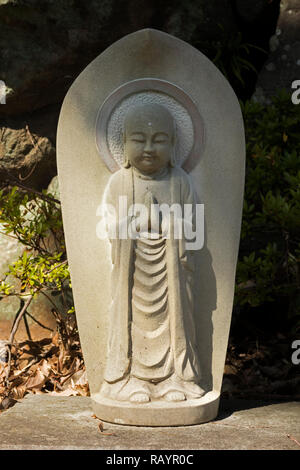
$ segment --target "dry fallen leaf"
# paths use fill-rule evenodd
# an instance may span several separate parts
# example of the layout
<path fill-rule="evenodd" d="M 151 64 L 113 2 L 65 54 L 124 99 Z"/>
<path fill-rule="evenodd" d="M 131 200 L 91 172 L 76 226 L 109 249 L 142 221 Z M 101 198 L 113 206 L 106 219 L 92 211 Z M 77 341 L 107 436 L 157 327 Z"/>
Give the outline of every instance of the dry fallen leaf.
<path fill-rule="evenodd" d="M 0 410 L 5 410 L 13 406 L 17 401 L 11 397 L 5 397 L 0 403 Z"/>
<path fill-rule="evenodd" d="M 98 425 L 100 431 L 103 432 L 104 431 L 104 427 L 102 421 L 100 421 Z"/>
<path fill-rule="evenodd" d="M 294 441 L 300 448 L 300 443 L 297 439 L 292 436 L 288 434 L 287 436 L 290 440 Z"/>
<path fill-rule="evenodd" d="M 77 372 L 72 373 L 67 376 L 61 381 L 61 386 L 62 384 L 64 388 L 68 388 L 71 384 L 73 387 L 78 386 L 84 386 L 87 384 L 87 380 L 86 371 L 83 369 L 79 369 L 81 370 L 77 370 Z"/>
<path fill-rule="evenodd" d="M 37 389 L 41 389 L 43 386 L 46 380 L 46 378 L 44 374 L 38 369 L 33 376 L 29 377 L 26 383 L 27 389 L 33 389 L 31 390 Z"/>
<path fill-rule="evenodd" d="M 27 389 L 26 385 L 22 383 L 18 386 L 12 388 L 10 392 L 12 394 L 13 398 L 18 399 L 22 399 L 25 395 L 27 393 Z"/>
<path fill-rule="evenodd" d="M 102 435 L 111 436 L 116 434 L 114 433 L 110 433 L 104 432 L 104 426 L 102 422 L 100 421 L 98 425 L 98 428 Z"/>
<path fill-rule="evenodd" d="M 8 396 L 15 400 L 23 397 L 28 393 L 40 394 L 45 393 L 62 396 L 89 396 L 89 387 L 87 379 L 75 320 L 68 317 L 64 322 L 62 331 L 57 331 L 49 336 L 37 341 L 28 340 L 12 344 L 10 365 L 0 362 L 0 400 Z M 5 401 L 1 409 L 5 406 Z"/>

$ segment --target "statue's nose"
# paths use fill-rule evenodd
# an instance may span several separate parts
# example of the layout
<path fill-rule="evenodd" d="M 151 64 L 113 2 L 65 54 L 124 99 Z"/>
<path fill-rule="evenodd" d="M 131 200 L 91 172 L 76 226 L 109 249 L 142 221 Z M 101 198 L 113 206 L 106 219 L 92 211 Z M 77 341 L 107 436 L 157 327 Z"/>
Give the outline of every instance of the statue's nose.
<path fill-rule="evenodd" d="M 147 139 L 143 152 L 145 154 L 147 154 L 152 155 L 152 154 L 154 150 L 153 144 L 151 140 L 149 139 Z"/>

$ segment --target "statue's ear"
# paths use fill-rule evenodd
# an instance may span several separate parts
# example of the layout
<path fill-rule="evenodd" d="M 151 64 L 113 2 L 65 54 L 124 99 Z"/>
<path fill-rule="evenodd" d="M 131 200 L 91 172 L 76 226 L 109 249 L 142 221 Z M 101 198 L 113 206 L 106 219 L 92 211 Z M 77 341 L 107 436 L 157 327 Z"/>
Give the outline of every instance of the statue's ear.
<path fill-rule="evenodd" d="M 170 167 L 176 167 L 175 154 L 175 149 L 173 146 L 173 148 L 170 160 Z"/>
<path fill-rule="evenodd" d="M 123 139 L 124 157 L 123 166 L 125 168 L 129 168 L 131 165 L 126 153 L 126 136 L 124 132 L 123 133 L 122 135 Z"/>
<path fill-rule="evenodd" d="M 125 168 L 129 168 L 131 166 L 130 162 L 127 157 L 125 153 L 124 158 L 123 167 Z"/>
<path fill-rule="evenodd" d="M 175 150 L 176 136 L 176 125 L 174 121 L 174 130 L 171 141 L 172 145 L 172 151 L 170 161 L 170 166 L 172 167 L 176 167 L 175 152 L 176 154 Z"/>

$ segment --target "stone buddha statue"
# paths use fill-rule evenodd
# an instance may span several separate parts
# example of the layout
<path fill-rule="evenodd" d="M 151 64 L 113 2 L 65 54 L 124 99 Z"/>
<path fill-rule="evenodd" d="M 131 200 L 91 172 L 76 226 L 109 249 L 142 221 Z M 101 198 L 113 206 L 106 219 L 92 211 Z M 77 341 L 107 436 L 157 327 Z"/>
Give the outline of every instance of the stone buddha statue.
<path fill-rule="evenodd" d="M 105 192 L 104 203 L 115 208 L 115 213 L 120 214 L 120 196 L 126 197 L 127 207 L 143 207 L 147 209 L 138 219 L 134 211 L 116 224 L 125 223 L 129 226 L 135 221 L 136 237 L 110 237 L 112 268 L 111 278 L 112 292 L 112 302 L 110 307 L 106 370 L 101 390 L 102 395 L 113 400 L 141 403 L 158 400 L 177 402 L 201 397 L 205 392 L 199 385 L 201 378 L 193 313 L 193 252 L 186 249 L 185 237 L 174 237 L 172 230 L 176 221 L 172 212 L 168 219 L 169 237 L 165 236 L 164 214 L 151 209 L 164 204 L 170 207 L 174 204 L 182 208 L 186 203 L 196 207 L 195 194 L 189 177 L 182 169 L 175 166 L 175 150 L 176 129 L 173 117 L 166 107 L 156 104 L 135 105 L 127 114 L 124 123 L 124 167 L 112 175 Z"/>

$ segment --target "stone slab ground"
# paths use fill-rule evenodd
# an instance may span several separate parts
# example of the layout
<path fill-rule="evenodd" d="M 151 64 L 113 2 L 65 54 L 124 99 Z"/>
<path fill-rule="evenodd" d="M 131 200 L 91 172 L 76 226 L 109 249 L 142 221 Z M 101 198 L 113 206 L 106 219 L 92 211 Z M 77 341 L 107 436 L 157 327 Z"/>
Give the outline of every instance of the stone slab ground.
<path fill-rule="evenodd" d="M 118 450 L 145 449 L 160 450 L 164 449 L 175 450 L 179 449 L 224 450 L 300 450 L 300 402 L 273 403 L 243 400 L 222 400 L 219 415 L 215 421 L 195 426 L 154 428 L 126 426 L 103 423 L 103 433 L 99 429 L 99 420 L 92 417 L 93 413 L 89 397 L 61 397 L 44 395 L 28 395 L 8 410 L 0 413 L 0 450 L 102 450 Z"/>

